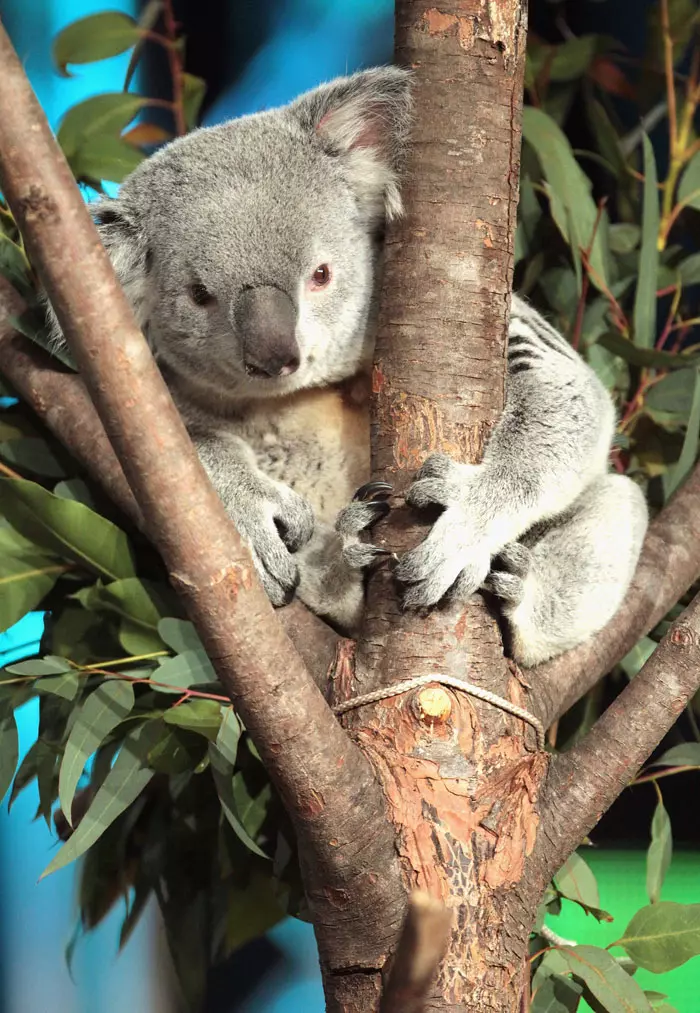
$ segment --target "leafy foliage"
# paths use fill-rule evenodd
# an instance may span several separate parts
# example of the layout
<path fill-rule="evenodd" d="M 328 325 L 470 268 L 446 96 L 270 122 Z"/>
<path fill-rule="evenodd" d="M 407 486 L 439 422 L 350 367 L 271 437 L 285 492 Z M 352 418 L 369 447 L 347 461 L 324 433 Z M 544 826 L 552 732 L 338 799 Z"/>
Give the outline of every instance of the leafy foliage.
<path fill-rule="evenodd" d="M 185 620 L 155 554 L 21 405 L 14 402 L 0 414 L 0 628 L 6 629 L 32 608 L 48 612 L 40 657 L 9 666 L 0 673 L 0 798 L 9 791 L 10 803 L 34 780 L 39 788 L 39 815 L 55 825 L 62 842 L 45 875 L 80 857 L 81 931 L 96 926 L 119 897 L 128 897 L 120 944 L 127 942 L 149 898 L 157 898 L 184 991 L 193 1009 L 202 995 L 207 966 L 290 912 L 304 914 L 291 830 L 251 742 L 222 689 L 194 627 Z M 569 38 L 557 45 L 529 39 L 519 222 L 515 250 L 517 286 L 545 310 L 589 362 L 617 403 L 621 423 L 613 466 L 641 482 L 654 509 L 663 505 L 696 463 L 700 434 L 700 350 L 695 340 L 700 254 L 688 251 L 700 208 L 700 154 L 692 123 L 700 95 L 700 80 L 676 81 L 678 108 L 668 167 L 659 164 L 647 134 L 624 137 L 616 117 L 615 98 L 636 102 L 642 120 L 659 98 L 658 8 L 653 10 L 647 71 L 633 86 L 613 40 L 593 35 Z M 594 875 L 580 854 L 572 855 L 547 890 L 533 937 L 532 1013 L 569 1013 L 582 1009 L 674 1013 L 663 993 L 644 993 L 633 977 L 637 965 L 659 973 L 700 954 L 700 904 L 674 905 L 660 899 L 672 852 L 671 821 L 659 793 L 647 859 L 648 904 L 634 916 L 621 937 L 609 936 L 620 957 L 600 948 L 552 942 L 545 924 L 570 902 L 607 924 Z M 94 96 L 69 110 L 57 133 L 77 180 L 99 192 L 104 180 L 120 182 L 152 149 L 196 122 L 205 84 L 182 70 L 183 41 L 158 32 L 161 2 L 150 0 L 138 22 L 120 12 L 102 12 L 70 25 L 55 40 L 54 57 L 60 73 L 131 49 L 124 92 Z M 145 120 L 156 101 L 129 91 L 144 46 L 154 44 L 174 55 L 182 99 L 171 104 L 173 132 Z M 603 694 L 599 686 L 559 724 L 557 747 L 565 747 L 591 726 L 607 696 L 636 675 L 681 605 L 622 659 Z M 31 304 L 17 327 L 43 343 L 34 308 L 37 282 L 12 216 L 0 199 L 0 270 Z M 700 766 L 700 742 L 684 742 L 680 725 L 639 781 L 649 781 Z M 34 696 L 40 703 L 40 736 L 20 762 L 14 710 Z M 691 43 L 693 18 L 682 16 L 684 2 L 670 4 L 676 59 Z M 574 105 L 586 113 L 589 149 L 574 149 L 567 133 Z"/>

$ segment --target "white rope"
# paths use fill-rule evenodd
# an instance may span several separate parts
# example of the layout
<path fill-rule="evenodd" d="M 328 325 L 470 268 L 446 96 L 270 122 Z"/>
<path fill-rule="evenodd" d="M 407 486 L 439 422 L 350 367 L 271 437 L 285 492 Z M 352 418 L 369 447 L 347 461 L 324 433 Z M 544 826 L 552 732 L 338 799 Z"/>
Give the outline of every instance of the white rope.
<path fill-rule="evenodd" d="M 541 721 L 527 710 L 489 691 L 454 677 L 438 674 L 431 674 L 403 681 L 348 700 L 333 707 L 333 712 L 339 716 L 353 709 L 404 693 L 431 683 L 439 683 L 464 692 L 476 698 L 489 703 L 519 718 L 532 726 L 536 733 L 538 750 L 545 750 L 545 731 Z"/>

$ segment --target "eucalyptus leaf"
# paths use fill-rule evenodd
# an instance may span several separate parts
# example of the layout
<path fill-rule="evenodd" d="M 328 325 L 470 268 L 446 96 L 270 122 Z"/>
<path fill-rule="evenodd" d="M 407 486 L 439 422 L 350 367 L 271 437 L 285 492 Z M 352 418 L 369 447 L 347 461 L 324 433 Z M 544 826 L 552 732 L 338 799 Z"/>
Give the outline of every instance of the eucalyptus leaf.
<path fill-rule="evenodd" d="M 168 608 L 169 602 L 159 588 L 152 583 L 132 577 L 111 582 L 106 586 L 98 581 L 95 585 L 80 590 L 74 597 L 89 611 L 110 613 L 121 619 L 119 636 L 126 652 L 135 655 L 153 653 L 165 650 L 165 646 L 158 633 L 158 625 L 163 612 Z"/>
<path fill-rule="evenodd" d="M 65 558 L 73 560 L 98 575 L 111 580 L 135 576 L 134 564 L 129 544 L 125 534 L 108 520 L 81 504 L 55 496 L 37 484 L 21 479 L 1 478 L 0 483 L 0 509 L 11 525 L 23 535 L 44 549 Z"/>
<path fill-rule="evenodd" d="M 660 901 L 639 910 L 630 921 L 623 936 L 616 944 L 622 946 L 630 957 L 639 966 L 658 974 L 667 972 L 683 964 L 700 953 L 700 904 L 684 904 Z"/>
<path fill-rule="evenodd" d="M 529 1013 L 574 1013 L 578 1008 L 583 989 L 580 985 L 558 973 L 554 973 L 544 979 L 535 992 L 529 1007 Z"/>
<path fill-rule="evenodd" d="M 126 808 L 136 800 L 152 778 L 154 772 L 146 766 L 147 755 L 163 731 L 158 722 L 154 721 L 138 726 L 126 736 L 115 762 L 93 800 L 79 825 L 42 874 L 42 878 L 74 861 L 98 840 L 102 834 Z"/>
<path fill-rule="evenodd" d="M 689 475 L 696 461 L 700 439 L 700 369 L 696 369 L 694 387 L 689 417 L 684 440 L 680 456 L 676 464 L 665 473 L 663 477 L 664 494 L 668 499 Z"/>
<path fill-rule="evenodd" d="M 18 733 L 13 708 L 7 700 L 0 700 L 0 801 L 1 803 L 14 778 L 18 760 Z"/>
<path fill-rule="evenodd" d="M 7 554 L 0 556 L 0 632 L 8 629 L 26 614 L 39 606 L 59 578 L 67 569 L 66 565 L 38 552 L 34 558 L 19 557 Z"/>
<path fill-rule="evenodd" d="M 188 130 L 192 129 L 196 126 L 201 106 L 206 90 L 206 83 L 203 79 L 190 74 L 184 73 L 182 76 L 182 98 L 185 123 Z"/>
<path fill-rule="evenodd" d="M 171 687 L 175 690 L 188 688 L 195 685 L 206 685 L 216 683 L 217 679 L 216 674 L 208 658 L 202 648 L 198 650 L 187 650 L 173 657 L 162 660 L 153 676 L 155 682 Z M 162 691 L 160 685 L 153 688 Z"/>
<path fill-rule="evenodd" d="M 138 42 L 142 33 L 135 21 L 126 14 L 115 11 L 94 14 L 73 22 L 56 35 L 53 45 L 53 58 L 60 73 L 64 76 L 69 76 L 66 69 L 68 64 L 84 64 L 108 58 L 126 51 Z"/>
<path fill-rule="evenodd" d="M 234 780 L 233 767 L 213 743 L 209 747 L 210 767 L 223 812 L 228 822 L 239 839 L 253 853 L 263 858 L 269 858 L 257 844 L 245 824 L 246 817 L 250 820 L 251 812 L 248 803 L 249 799 L 238 783 L 236 792 L 234 788 Z M 243 803 L 244 813 L 240 815 L 238 808 L 239 802 Z M 256 823 L 258 830 L 261 823 L 254 822 L 253 831 Z M 263 799 L 263 804 L 266 809 L 266 799 Z"/>
<path fill-rule="evenodd" d="M 629 976 L 611 955 L 605 950 L 592 946 L 583 945 L 574 947 L 563 947 L 556 952 L 577 981 L 583 986 L 583 997 L 595 1008 L 601 1007 L 608 1013 L 650 1013 L 651 1007 L 641 988 L 633 978 Z"/>
<path fill-rule="evenodd" d="M 638 247 L 641 236 L 641 229 L 636 223 L 618 223 L 610 226 L 609 234 L 610 242 L 610 246 L 613 252 L 617 254 L 623 254 L 630 253 Z"/>
<path fill-rule="evenodd" d="M 641 250 L 634 309 L 634 343 L 642 348 L 649 348 L 653 346 L 656 333 L 656 293 L 658 281 L 659 255 L 657 243 L 660 221 L 659 199 L 657 185 L 657 173 L 654 152 L 648 136 L 644 132 L 643 139 L 644 163 L 644 178 L 642 232 Z"/>
<path fill-rule="evenodd" d="M 677 196 L 677 200 L 690 207 L 700 210 L 700 152 L 696 152 L 686 166 L 680 179 Z"/>
<path fill-rule="evenodd" d="M 196 651 L 204 651 L 203 645 L 192 622 L 170 617 L 160 620 L 158 627 L 158 634 L 165 644 L 178 654 L 189 650 Z"/>
<path fill-rule="evenodd" d="M 221 722 L 221 710 L 219 704 L 214 701 L 203 699 L 194 699 L 178 706 L 174 706 L 165 712 L 163 718 L 167 724 L 174 725 L 202 734 L 212 741 L 216 740 Z"/>
<path fill-rule="evenodd" d="M 573 853 L 554 878 L 555 886 L 564 897 L 580 905 L 585 909 L 591 908 L 599 909 L 600 905 L 599 891 L 595 877 L 589 866 L 577 853 Z"/>
<path fill-rule="evenodd" d="M 115 183 L 120 183 L 138 167 L 145 157 L 141 151 L 119 137 L 103 136 L 92 138 L 77 151 L 69 160 L 70 167 L 76 179 L 89 183 L 105 180 Z"/>
<path fill-rule="evenodd" d="M 700 743 L 696 742 L 688 742 L 670 748 L 657 759 L 651 762 L 650 766 L 696 766 L 700 767 Z"/>
<path fill-rule="evenodd" d="M 598 343 L 631 364 L 645 368 L 656 368 L 665 370 L 672 370 L 687 369 L 700 362 L 700 354 L 687 355 L 648 348 L 639 347 L 623 337 L 618 332 L 608 331 L 598 337 Z"/>
<path fill-rule="evenodd" d="M 233 766 L 236 762 L 239 742 L 241 734 L 241 727 L 237 717 L 232 707 L 222 708 L 223 714 L 222 722 L 217 735 L 216 743 L 216 747 L 228 762 Z"/>
<path fill-rule="evenodd" d="M 15 468 L 21 468 L 48 478 L 64 478 L 66 474 L 64 466 L 55 455 L 50 446 L 45 440 L 35 437 L 24 437 L 0 443 L 0 457 L 7 463 Z"/>
<path fill-rule="evenodd" d="M 651 388 L 646 396 L 646 405 L 649 409 L 669 412 L 687 418 L 690 414 L 695 393 L 696 379 L 697 372 L 695 368 L 683 368 L 665 376 Z"/>
<path fill-rule="evenodd" d="M 68 738 L 60 768 L 59 783 L 59 799 L 62 810 L 68 822 L 72 825 L 71 811 L 76 788 L 88 760 L 116 726 L 128 716 L 134 706 L 134 690 L 130 682 L 119 679 L 105 681 L 87 697 L 81 706 Z"/>
<path fill-rule="evenodd" d="M 82 479 L 76 478 L 72 478 L 57 483 L 53 490 L 54 496 L 79 502 L 94 511 L 95 509 L 95 502 L 92 493 L 87 485 Z"/>
<path fill-rule="evenodd" d="M 672 858 L 672 834 L 670 818 L 660 798 L 652 818 L 651 833 L 651 842 L 647 852 L 646 871 L 646 882 L 647 894 L 651 903 L 657 903 L 660 899 L 662 886 Z"/>
<path fill-rule="evenodd" d="M 572 253 L 589 247 L 599 215 L 591 191 L 591 184 L 576 161 L 568 140 L 562 131 L 550 117 L 540 109 L 526 107 L 523 111 L 523 137 L 535 150 L 548 183 L 552 214 L 562 235 L 572 249 Z M 595 273 L 591 280 L 596 285 L 607 282 L 602 236 L 596 231 L 590 257 L 591 265 Z"/>

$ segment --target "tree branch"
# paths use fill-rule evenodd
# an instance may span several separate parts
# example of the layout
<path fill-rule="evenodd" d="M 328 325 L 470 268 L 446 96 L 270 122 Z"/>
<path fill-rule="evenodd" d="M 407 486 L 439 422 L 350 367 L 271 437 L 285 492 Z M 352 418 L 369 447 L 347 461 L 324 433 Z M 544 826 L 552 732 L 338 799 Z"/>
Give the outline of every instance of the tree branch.
<path fill-rule="evenodd" d="M 653 628 L 700 574 L 700 464 L 650 526 L 635 576 L 624 602 L 617 614 L 593 640 L 529 671 L 527 677 L 532 686 L 529 706 L 547 726 L 577 701 L 635 645 L 639 638 Z"/>
<path fill-rule="evenodd" d="M 380 1013 L 423 1013 L 430 986 L 434 980 L 441 960 L 445 954 L 454 917 L 454 911 L 422 891 L 416 891 L 410 897 L 406 916 L 388 980 L 380 1007 Z"/>
<path fill-rule="evenodd" d="M 347 840 L 352 850 L 374 830 L 386 850 L 393 848 L 393 835 L 384 829 L 382 800 L 369 763 L 339 726 L 278 620 L 255 574 L 250 557 L 207 478 L 146 343 L 136 325 L 87 210 L 4 29 L 0 28 L 0 184 L 54 308 L 153 540 L 203 640 L 220 680 L 239 710 L 308 849 L 333 870 L 342 865 Z M 353 885 L 381 906 L 390 883 L 366 880 Z M 343 840 L 334 839 L 342 828 Z"/>
<path fill-rule="evenodd" d="M 553 758 L 542 802 L 543 819 L 548 823 L 547 835 L 542 837 L 547 846 L 550 870 L 552 875 L 627 785 L 676 720 L 700 686 L 700 593 L 670 629 L 654 653 L 633 680 L 608 708 L 581 742 L 569 751 Z"/>

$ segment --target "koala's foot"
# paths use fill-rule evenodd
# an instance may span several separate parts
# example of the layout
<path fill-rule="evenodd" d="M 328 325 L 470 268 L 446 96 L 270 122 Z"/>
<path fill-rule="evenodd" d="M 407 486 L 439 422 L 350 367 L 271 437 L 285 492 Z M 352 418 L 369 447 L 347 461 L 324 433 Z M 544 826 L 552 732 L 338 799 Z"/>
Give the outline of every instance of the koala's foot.
<path fill-rule="evenodd" d="M 525 546 L 519 543 L 510 543 L 501 550 L 493 561 L 491 571 L 484 582 L 484 588 L 498 597 L 511 606 L 517 606 L 524 600 L 526 591 L 526 578 L 530 570 L 532 562 L 531 551 Z"/>
<path fill-rule="evenodd" d="M 361 540 L 361 535 L 389 513 L 390 507 L 386 500 L 392 489 L 385 483 L 368 483 L 357 491 L 352 502 L 339 513 L 333 528 L 318 524 L 310 543 L 298 554 L 300 577 L 298 596 L 313 612 L 326 618 L 349 636 L 355 632 L 361 619 L 364 605 L 364 576 L 368 569 L 393 553 Z"/>
<path fill-rule="evenodd" d="M 407 493 L 406 503 L 419 509 L 436 506 L 444 508 L 425 540 L 401 558 L 395 572 L 397 579 L 406 586 L 403 600 L 406 607 L 419 608 L 434 605 L 447 594 L 462 599 L 467 598 L 483 584 L 489 571 L 492 547 L 486 536 L 488 515 L 479 492 L 479 481 L 482 475 L 482 467 L 456 463 L 444 455 L 438 454 L 428 458 Z"/>
<path fill-rule="evenodd" d="M 364 570 L 382 559 L 392 555 L 390 551 L 360 540 L 360 535 L 370 529 L 391 511 L 387 499 L 391 494 L 392 488 L 387 482 L 370 482 L 359 488 L 353 496 L 353 501 L 339 513 L 334 528 L 341 538 L 343 558 L 351 570 Z"/>

